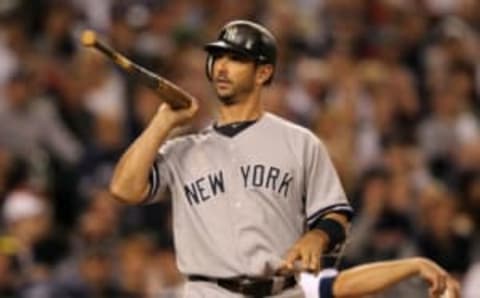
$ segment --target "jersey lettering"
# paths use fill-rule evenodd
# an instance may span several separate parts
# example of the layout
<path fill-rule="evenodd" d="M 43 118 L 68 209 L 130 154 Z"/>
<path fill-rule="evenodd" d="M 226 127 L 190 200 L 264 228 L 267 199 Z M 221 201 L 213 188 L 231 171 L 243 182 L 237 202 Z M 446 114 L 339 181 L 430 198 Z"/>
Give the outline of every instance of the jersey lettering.
<path fill-rule="evenodd" d="M 253 186 L 258 187 L 262 186 L 263 184 L 264 168 L 264 166 L 262 165 L 256 165 L 254 166 L 253 177 L 252 182 Z"/>
<path fill-rule="evenodd" d="M 184 185 L 184 189 L 185 195 L 190 205 L 194 204 L 192 203 L 198 204 L 202 201 L 206 201 L 212 197 L 217 195 L 221 192 L 224 193 L 225 191 L 223 176 L 223 172 L 220 171 L 217 173 L 208 174 L 205 179 L 205 177 L 201 177 L 197 179 L 192 183 Z"/>
<path fill-rule="evenodd" d="M 217 191 L 225 192 L 223 176 L 223 172 L 221 171 L 219 171 L 218 176 L 214 174 L 208 175 L 208 179 L 212 190 L 213 195 L 215 196 L 217 195 Z M 218 191 L 217 189 L 218 187 Z"/>
<path fill-rule="evenodd" d="M 245 166 L 241 166 L 240 168 L 244 183 L 244 187 L 247 188 L 247 179 L 249 175 L 250 167 L 251 166 L 243 167 Z"/>
<path fill-rule="evenodd" d="M 281 172 L 279 168 L 273 167 L 274 166 L 267 168 L 263 165 L 258 164 L 254 165 L 248 165 L 240 167 L 240 171 L 242 175 L 244 187 L 246 188 L 251 187 L 261 187 L 275 191 L 280 194 L 282 193 L 284 197 L 287 197 L 288 191 L 293 178 L 288 172 L 283 172 L 283 177 L 277 189 L 277 180 L 281 177 Z"/>
<path fill-rule="evenodd" d="M 276 181 L 280 174 L 280 169 L 279 169 L 275 167 L 270 167 L 266 181 L 266 183 L 265 187 L 269 189 L 270 181 L 272 181 L 271 188 L 273 190 L 277 189 L 276 188 Z"/>
<path fill-rule="evenodd" d="M 278 190 L 278 193 L 281 193 L 283 188 L 284 191 L 284 195 L 286 198 L 288 191 L 288 189 L 290 184 L 293 179 L 293 176 L 290 176 L 288 172 L 284 173 L 283 179 Z"/>
<path fill-rule="evenodd" d="M 209 199 L 211 195 L 205 194 L 204 190 L 205 191 L 204 185 L 205 179 L 206 178 L 202 177 L 198 179 L 195 182 L 196 187 L 199 192 L 200 196 L 203 202 Z"/>

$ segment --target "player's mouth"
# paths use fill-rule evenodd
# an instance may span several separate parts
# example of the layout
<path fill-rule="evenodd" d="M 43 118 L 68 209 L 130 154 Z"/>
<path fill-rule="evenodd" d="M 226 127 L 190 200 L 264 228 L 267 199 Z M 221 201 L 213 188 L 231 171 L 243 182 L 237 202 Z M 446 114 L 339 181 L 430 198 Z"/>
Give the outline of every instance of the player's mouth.
<path fill-rule="evenodd" d="M 217 79 L 216 82 L 218 84 L 231 84 L 231 81 L 224 79 Z"/>
<path fill-rule="evenodd" d="M 216 83 L 217 88 L 221 89 L 226 88 L 232 85 L 232 83 L 231 81 L 227 79 L 220 78 L 215 80 L 215 85 Z"/>
<path fill-rule="evenodd" d="M 219 75 L 219 76 L 215 78 L 215 82 L 220 83 L 231 83 L 231 82 L 227 76 L 223 75 Z"/>

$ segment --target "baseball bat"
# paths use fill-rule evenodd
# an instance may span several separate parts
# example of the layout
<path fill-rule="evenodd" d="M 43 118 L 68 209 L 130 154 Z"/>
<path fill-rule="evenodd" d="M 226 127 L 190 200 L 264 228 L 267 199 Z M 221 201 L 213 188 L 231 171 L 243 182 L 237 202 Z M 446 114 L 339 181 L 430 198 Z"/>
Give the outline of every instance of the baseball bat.
<path fill-rule="evenodd" d="M 93 31 L 89 30 L 85 30 L 82 34 L 81 41 L 84 46 L 94 48 L 101 52 L 113 61 L 117 65 L 135 76 L 141 82 L 150 88 L 162 99 L 166 102 L 174 109 L 188 108 L 192 102 L 193 96 L 179 87 L 175 84 L 168 80 L 135 63 L 97 38 L 97 34 Z"/>

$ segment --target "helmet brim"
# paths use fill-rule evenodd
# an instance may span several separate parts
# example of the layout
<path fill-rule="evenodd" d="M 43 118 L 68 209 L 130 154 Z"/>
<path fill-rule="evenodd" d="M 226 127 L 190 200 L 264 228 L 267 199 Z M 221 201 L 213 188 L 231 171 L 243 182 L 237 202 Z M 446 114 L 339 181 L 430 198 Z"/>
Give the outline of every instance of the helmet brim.
<path fill-rule="evenodd" d="M 222 40 L 221 40 L 209 43 L 204 46 L 204 50 L 210 54 L 212 54 L 220 52 L 231 52 L 243 55 L 243 56 L 251 58 L 255 60 L 255 58 L 250 52 L 243 50 L 237 46 L 228 43 Z"/>

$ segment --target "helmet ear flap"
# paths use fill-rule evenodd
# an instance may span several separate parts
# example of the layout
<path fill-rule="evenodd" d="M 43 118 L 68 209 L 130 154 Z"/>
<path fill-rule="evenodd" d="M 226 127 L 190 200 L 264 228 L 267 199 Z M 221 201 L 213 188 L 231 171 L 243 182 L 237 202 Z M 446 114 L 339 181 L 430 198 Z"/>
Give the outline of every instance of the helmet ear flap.
<path fill-rule="evenodd" d="M 206 71 L 206 75 L 209 81 L 211 81 L 213 77 L 213 67 L 214 59 L 212 55 L 210 54 L 208 54 L 206 61 L 205 69 Z"/>

